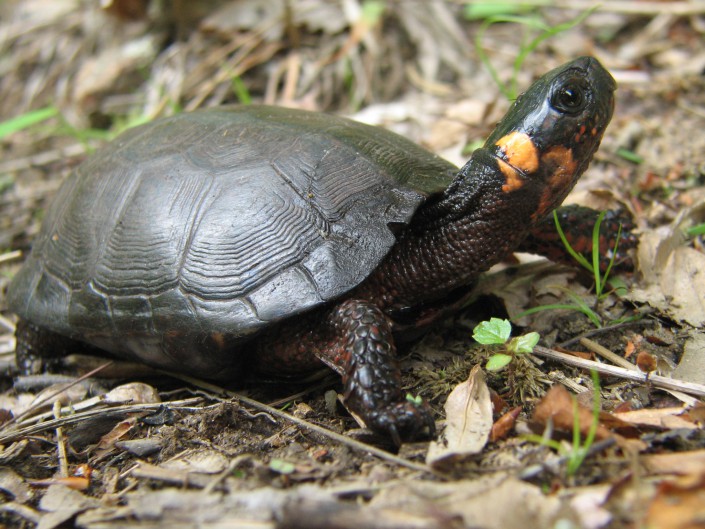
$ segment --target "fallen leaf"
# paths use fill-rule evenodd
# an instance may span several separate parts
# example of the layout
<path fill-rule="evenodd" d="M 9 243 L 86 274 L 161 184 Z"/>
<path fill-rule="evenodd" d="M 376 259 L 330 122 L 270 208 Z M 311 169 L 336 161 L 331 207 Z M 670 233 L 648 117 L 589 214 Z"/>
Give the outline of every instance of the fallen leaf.
<path fill-rule="evenodd" d="M 650 474 L 705 474 L 705 449 L 691 451 L 660 454 L 654 454 L 644 455 L 641 460 L 641 463 Z"/>
<path fill-rule="evenodd" d="M 516 420 L 522 409 L 521 407 L 515 407 L 500 417 L 492 426 L 492 427 L 489 439 L 492 442 L 496 442 L 507 437 L 510 432 L 516 424 Z"/>
<path fill-rule="evenodd" d="M 96 455 L 98 457 L 102 456 L 103 454 L 112 450 L 116 442 L 122 438 L 133 429 L 136 423 L 137 419 L 133 417 L 131 417 L 115 425 L 110 432 L 102 436 L 97 446 Z"/>
<path fill-rule="evenodd" d="M 611 414 L 621 421 L 637 426 L 663 429 L 673 429 L 677 428 L 694 429 L 698 427 L 687 418 L 681 417 L 686 411 L 681 407 L 676 408 L 644 409 Z"/>
<path fill-rule="evenodd" d="M 689 336 L 684 345 L 684 352 L 678 365 L 673 371 L 672 376 L 677 379 L 700 384 L 705 384 L 705 332 L 692 331 Z"/>
<path fill-rule="evenodd" d="M 142 404 L 157 403 L 161 402 L 158 391 L 154 387 L 144 383 L 135 382 L 118 386 L 105 394 L 105 401 L 111 403 L 121 403 Z"/>
<path fill-rule="evenodd" d="M 485 381 L 484 373 L 478 364 L 471 371 L 467 380 L 455 387 L 449 396 L 444 407 L 446 414 L 446 426 L 438 441 L 434 441 L 430 444 L 426 459 L 428 464 L 442 466 L 449 462 L 463 458 L 481 452 L 487 442 L 492 426 L 492 407 L 490 393 Z"/>
<path fill-rule="evenodd" d="M 692 207 L 682 211 L 670 226 L 648 231 L 641 234 L 638 255 L 639 268 L 643 277 L 642 283 L 647 286 L 633 288 L 627 296 L 630 300 L 646 303 L 680 321 L 684 321 L 695 327 L 705 327 L 705 254 L 686 245 L 685 228 L 702 221 L 705 216 L 705 199 Z"/>
<path fill-rule="evenodd" d="M 577 410 L 579 429 L 582 435 L 587 435 L 593 421 L 593 410 L 580 405 L 574 406 L 574 399 L 563 385 L 554 385 L 535 408 L 530 425 L 539 431 L 543 431 L 551 419 L 555 430 L 565 434 L 572 435 L 575 420 L 574 410 Z M 601 440 L 613 435 L 609 430 L 599 423 L 596 432 L 596 439 Z"/>
<path fill-rule="evenodd" d="M 702 522 L 705 518 L 705 474 L 694 475 L 692 474 L 673 481 L 665 481 L 659 484 L 656 494 L 649 506 L 646 517 L 646 526 L 661 529 L 695 529 L 703 526 Z"/>

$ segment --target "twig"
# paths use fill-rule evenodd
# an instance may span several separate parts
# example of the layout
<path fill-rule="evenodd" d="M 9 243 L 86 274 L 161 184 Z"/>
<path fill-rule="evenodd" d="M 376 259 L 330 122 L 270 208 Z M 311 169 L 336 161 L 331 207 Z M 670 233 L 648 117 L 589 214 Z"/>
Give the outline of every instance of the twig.
<path fill-rule="evenodd" d="M 61 393 L 85 380 L 89 378 L 98 372 L 110 366 L 114 361 L 109 361 L 79 377 L 71 383 L 65 385 L 60 387 L 55 391 L 45 396 L 31 405 L 28 409 L 14 417 L 5 423 L 0 431 L 4 431 L 8 427 L 13 424 L 18 422 L 25 417 L 31 414 L 44 404 L 48 402 L 53 398 Z"/>
<path fill-rule="evenodd" d="M 401 466 L 426 473 L 436 474 L 431 467 L 405 459 L 373 446 L 355 440 L 289 414 L 266 404 L 201 380 L 180 374 L 164 371 L 164 374 L 184 381 L 217 394 L 225 394 L 248 406 L 270 414 L 281 419 L 324 436 L 339 443 L 343 444 L 357 451 L 369 453 L 379 458 Z"/>
<path fill-rule="evenodd" d="M 0 254 L 0 264 L 4 264 L 19 260 L 21 259 L 23 254 L 21 250 L 15 250 Z"/>
<path fill-rule="evenodd" d="M 700 384 L 692 383 L 653 374 L 648 375 L 639 371 L 634 371 L 589 360 L 586 360 L 537 345 L 534 349 L 533 354 L 557 360 L 566 364 L 585 369 L 594 369 L 599 373 L 619 377 L 624 379 L 638 382 L 649 383 L 656 387 L 668 390 L 682 391 L 682 392 L 700 397 L 705 397 L 705 386 Z"/>
<path fill-rule="evenodd" d="M 63 429 L 60 425 L 55 428 L 56 434 L 57 445 L 59 465 L 59 472 L 60 476 L 65 478 L 68 477 L 68 466 L 64 435 L 63 434 Z M 58 399 L 53 404 L 53 411 L 55 419 L 61 419 L 61 405 Z"/>
<path fill-rule="evenodd" d="M 626 369 L 634 371 L 639 371 L 638 367 L 598 343 L 586 338 L 582 338 L 578 341 L 584 346 L 611 362 Z"/>
<path fill-rule="evenodd" d="M 53 429 L 59 426 L 64 426 L 81 422 L 98 415 L 109 416 L 115 415 L 122 416 L 126 414 L 157 410 L 160 406 L 168 405 L 175 409 L 185 409 L 196 404 L 203 402 L 203 398 L 197 397 L 178 401 L 143 404 L 133 404 L 123 405 L 107 408 L 93 409 L 56 419 L 50 420 L 37 424 L 32 423 L 25 426 L 24 423 L 33 421 L 35 417 L 28 419 L 22 423 L 17 425 L 17 429 L 7 432 L 0 433 L 0 445 L 15 441 L 44 431 Z"/>

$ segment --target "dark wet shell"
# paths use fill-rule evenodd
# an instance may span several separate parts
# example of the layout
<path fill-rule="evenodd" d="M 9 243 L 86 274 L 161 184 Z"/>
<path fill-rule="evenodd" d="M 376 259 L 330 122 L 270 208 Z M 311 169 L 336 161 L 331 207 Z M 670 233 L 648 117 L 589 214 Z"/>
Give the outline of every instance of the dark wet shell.
<path fill-rule="evenodd" d="M 182 329 L 200 334 L 219 333 L 232 337 L 248 335 L 267 324 L 287 318 L 345 294 L 368 276 L 395 242 L 388 224 L 407 223 L 424 198 L 445 188 L 456 167 L 392 133 L 333 116 L 269 107 L 233 107 L 182 114 L 130 130 L 83 163 L 64 183 L 50 208 L 29 260 L 10 286 L 9 300 L 16 313 L 38 325 L 69 335 L 100 336 L 99 346 L 114 350 L 122 347 L 109 343 L 135 336 L 156 336 Z"/>

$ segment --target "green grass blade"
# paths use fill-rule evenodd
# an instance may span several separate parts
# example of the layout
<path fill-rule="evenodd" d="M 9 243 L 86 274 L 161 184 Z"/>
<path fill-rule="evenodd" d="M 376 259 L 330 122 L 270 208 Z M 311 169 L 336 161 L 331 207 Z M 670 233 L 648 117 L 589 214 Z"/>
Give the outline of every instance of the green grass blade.
<path fill-rule="evenodd" d="M 28 112 L 0 123 L 0 139 L 4 138 L 14 133 L 42 122 L 58 114 L 58 109 L 54 107 L 46 107 L 44 108 Z"/>
<path fill-rule="evenodd" d="M 599 238 L 600 227 L 605 215 L 605 211 L 600 212 L 593 228 L 592 239 L 592 261 L 593 273 L 595 281 L 595 290 L 598 300 L 601 295 L 602 291 L 602 280 L 599 264 L 600 253 Z"/>
<path fill-rule="evenodd" d="M 554 221 L 560 238 L 566 250 L 569 254 L 574 259 L 582 266 L 592 273 L 593 271 L 593 266 L 588 262 L 586 258 L 574 250 L 567 239 L 563 230 L 560 224 L 556 210 L 555 209 L 553 213 L 554 217 Z"/>

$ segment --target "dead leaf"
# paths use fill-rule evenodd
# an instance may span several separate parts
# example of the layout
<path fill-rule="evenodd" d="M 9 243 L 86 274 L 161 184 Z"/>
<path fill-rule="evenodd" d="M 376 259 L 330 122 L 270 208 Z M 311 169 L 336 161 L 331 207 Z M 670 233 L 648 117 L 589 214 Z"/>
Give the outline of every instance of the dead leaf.
<path fill-rule="evenodd" d="M 705 216 L 705 199 L 692 207 L 682 211 L 670 226 L 648 231 L 641 235 L 638 253 L 638 261 L 645 288 L 634 287 L 627 297 L 633 301 L 644 302 L 670 315 L 678 321 L 684 321 L 695 327 L 705 327 L 705 254 L 686 245 L 684 231 L 687 227 L 703 220 Z"/>
<path fill-rule="evenodd" d="M 593 421 L 593 410 L 580 405 L 575 408 L 573 396 L 561 385 L 554 385 L 536 407 L 530 425 L 543 431 L 551 419 L 555 430 L 565 434 L 572 435 L 574 424 L 574 409 L 577 409 L 579 429 L 582 435 L 587 435 Z M 601 440 L 613 435 L 609 430 L 599 423 L 596 432 L 596 439 Z"/>
<path fill-rule="evenodd" d="M 705 449 L 699 450 L 683 452 L 644 455 L 640 461 L 650 474 L 705 474 Z"/>
<path fill-rule="evenodd" d="M 15 502 L 22 504 L 32 500 L 33 492 L 22 477 L 9 468 L 0 468 L 0 489 L 12 497 Z"/>
<path fill-rule="evenodd" d="M 685 418 L 681 417 L 685 412 L 684 408 L 678 407 L 679 408 L 644 409 L 611 414 L 623 422 L 638 426 L 642 426 L 653 427 L 661 429 L 673 429 L 677 428 L 696 429 L 697 425 Z"/>
<path fill-rule="evenodd" d="M 115 425 L 110 432 L 102 436 L 97 446 L 96 457 L 100 457 L 104 454 L 112 450 L 113 450 L 115 443 L 129 433 L 135 425 L 137 421 L 137 418 L 131 417 Z"/>
<path fill-rule="evenodd" d="M 492 426 L 492 406 L 489 390 L 486 384 L 484 373 L 478 364 L 471 371 L 467 380 L 455 387 L 449 396 L 444 407 L 446 414 L 446 426 L 439 440 L 431 443 L 427 455 L 427 463 L 434 465 L 442 465 L 450 461 L 460 459 L 481 452 L 487 442 Z"/>
<path fill-rule="evenodd" d="M 489 439 L 492 442 L 496 442 L 507 437 L 509 433 L 515 426 L 517 417 L 518 417 L 522 409 L 521 407 L 515 407 L 503 415 L 493 424 Z"/>
<path fill-rule="evenodd" d="M 105 395 L 105 401 L 111 403 L 121 403 L 142 404 L 157 403 L 161 402 L 158 391 L 153 387 L 148 384 L 137 382 L 117 386 Z"/>
<path fill-rule="evenodd" d="M 684 345 L 684 351 L 678 366 L 674 369 L 672 374 L 673 378 L 695 383 L 705 384 L 705 332 L 697 331 L 693 330 Z"/>
<path fill-rule="evenodd" d="M 656 495 L 649 506 L 646 518 L 646 526 L 661 529 L 691 529 L 702 528 L 705 517 L 705 474 L 693 475 L 692 474 L 675 481 L 664 481 L 658 486 Z"/>

